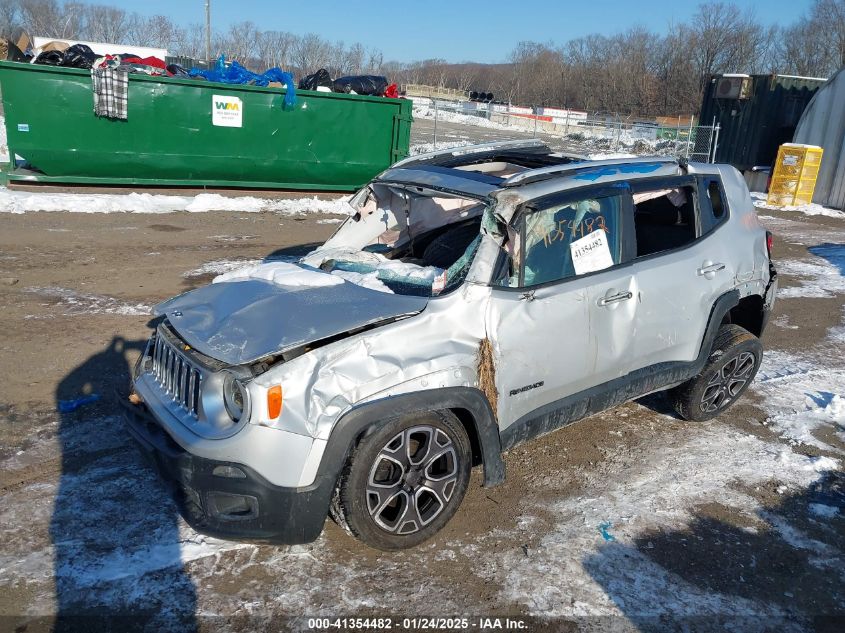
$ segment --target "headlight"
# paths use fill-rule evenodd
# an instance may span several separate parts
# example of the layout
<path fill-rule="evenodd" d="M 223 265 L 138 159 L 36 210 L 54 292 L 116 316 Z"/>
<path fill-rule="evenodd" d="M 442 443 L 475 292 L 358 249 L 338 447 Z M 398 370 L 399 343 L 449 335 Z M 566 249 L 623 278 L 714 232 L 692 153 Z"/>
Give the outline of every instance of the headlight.
<path fill-rule="evenodd" d="M 248 414 L 250 402 L 248 389 L 242 381 L 230 373 L 227 373 L 224 379 L 223 386 L 223 398 L 226 411 L 232 420 L 236 423 Z"/>

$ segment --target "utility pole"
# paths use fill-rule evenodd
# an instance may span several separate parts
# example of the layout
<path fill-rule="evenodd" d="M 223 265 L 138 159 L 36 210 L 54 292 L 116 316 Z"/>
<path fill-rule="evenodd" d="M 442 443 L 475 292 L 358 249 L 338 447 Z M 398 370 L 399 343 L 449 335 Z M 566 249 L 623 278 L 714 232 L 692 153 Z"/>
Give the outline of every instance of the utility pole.
<path fill-rule="evenodd" d="M 210 0 L 206 0 L 205 4 L 206 20 L 206 60 L 209 65 L 211 64 L 211 23 Z"/>

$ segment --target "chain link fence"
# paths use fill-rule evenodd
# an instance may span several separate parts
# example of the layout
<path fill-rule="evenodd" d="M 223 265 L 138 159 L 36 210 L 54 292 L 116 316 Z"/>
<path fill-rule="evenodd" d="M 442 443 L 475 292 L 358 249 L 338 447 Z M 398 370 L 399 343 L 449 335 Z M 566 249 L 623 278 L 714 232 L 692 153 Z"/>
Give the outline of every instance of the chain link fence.
<path fill-rule="evenodd" d="M 575 113 L 554 117 L 515 112 L 497 111 L 487 104 L 476 104 L 432 99 L 429 105 L 417 103 L 414 109 L 415 125 L 419 130 L 414 141 L 424 143 L 427 150 L 475 142 L 536 137 L 545 140 L 553 149 L 589 156 L 619 154 L 675 156 L 697 162 L 713 162 L 718 144 L 719 125 L 695 125 L 690 118 L 689 124 L 671 125 L 631 120 L 619 117 L 582 113 Z"/>

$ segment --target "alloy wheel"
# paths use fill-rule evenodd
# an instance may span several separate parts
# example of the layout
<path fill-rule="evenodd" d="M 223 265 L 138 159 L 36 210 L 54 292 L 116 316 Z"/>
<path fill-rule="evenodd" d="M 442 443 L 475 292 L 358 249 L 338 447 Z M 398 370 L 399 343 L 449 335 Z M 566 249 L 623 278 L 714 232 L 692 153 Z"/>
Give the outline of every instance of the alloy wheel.
<path fill-rule="evenodd" d="M 729 360 L 718 370 L 713 374 L 704 390 L 700 403 L 701 411 L 711 413 L 726 407 L 744 388 L 752 375 L 757 362 L 756 356 L 750 352 L 743 352 Z"/>
<path fill-rule="evenodd" d="M 367 508 L 371 518 L 382 529 L 392 534 L 403 535 L 413 534 L 427 525 L 446 508 L 453 494 L 459 475 L 458 457 L 453 440 L 446 432 L 433 426 L 421 425 L 406 429 L 394 436 L 379 452 L 369 472 L 366 489 Z"/>

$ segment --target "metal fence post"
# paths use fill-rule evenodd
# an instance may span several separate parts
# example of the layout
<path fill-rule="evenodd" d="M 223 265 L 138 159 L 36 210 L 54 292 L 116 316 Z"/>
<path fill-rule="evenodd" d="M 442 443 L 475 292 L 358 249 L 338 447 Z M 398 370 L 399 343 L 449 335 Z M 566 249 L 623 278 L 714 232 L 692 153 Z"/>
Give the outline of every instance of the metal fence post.
<path fill-rule="evenodd" d="M 693 143 L 692 136 L 693 126 L 694 120 L 694 116 L 690 116 L 690 124 L 688 133 L 687 148 L 686 158 L 689 159 L 690 153 L 690 148 Z"/>
<path fill-rule="evenodd" d="M 617 123 L 617 129 L 615 146 L 614 151 L 618 153 L 620 143 L 621 141 L 622 121 L 620 118 Z"/>
<path fill-rule="evenodd" d="M 710 159 L 712 148 L 713 139 L 713 135 L 715 127 L 716 118 L 714 115 L 712 124 L 709 128 L 709 135 L 707 153 L 707 162 L 711 162 Z"/>
<path fill-rule="evenodd" d="M 534 122 L 533 137 L 536 138 L 537 134 L 537 125 L 538 119 L 536 113 L 534 115 Z"/>
<path fill-rule="evenodd" d="M 567 108 L 566 114 L 565 125 L 564 136 L 568 135 L 569 120 L 570 114 L 570 112 Z"/>
<path fill-rule="evenodd" d="M 718 142 L 720 130 L 720 124 L 717 124 L 715 130 L 714 141 L 712 149 L 712 158 L 711 163 L 716 163 L 716 154 L 718 146 Z"/>
<path fill-rule="evenodd" d="M 438 110 L 438 104 L 436 99 L 434 99 L 434 115 L 435 113 L 434 120 L 434 149 L 437 150 L 437 132 Z"/>

